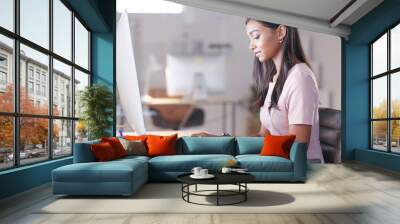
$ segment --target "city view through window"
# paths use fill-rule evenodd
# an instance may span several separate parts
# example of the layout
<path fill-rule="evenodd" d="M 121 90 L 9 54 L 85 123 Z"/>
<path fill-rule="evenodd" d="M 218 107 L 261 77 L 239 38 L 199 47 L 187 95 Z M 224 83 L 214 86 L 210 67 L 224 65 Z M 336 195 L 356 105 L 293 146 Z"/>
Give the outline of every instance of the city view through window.
<path fill-rule="evenodd" d="M 371 109 L 371 138 L 372 148 L 377 150 L 400 153 L 400 74 L 400 25 L 398 25 L 388 31 L 371 44 L 370 50 L 371 52 Z"/>
<path fill-rule="evenodd" d="M 74 141 L 82 141 L 87 139 L 87 130 L 84 122 L 80 121 L 79 93 L 90 84 L 90 54 L 90 33 L 69 7 L 59 0 L 20 0 L 19 14 L 21 19 L 19 29 L 15 29 L 14 18 L 14 9 L 15 5 L 13 0 L 1 0 L 0 5 L 1 10 L 0 18 L 0 170 L 71 155 Z M 39 11 L 43 12 L 51 10 L 53 17 L 49 19 L 49 13 L 34 13 Z M 17 34 L 15 30 L 21 31 Z"/>

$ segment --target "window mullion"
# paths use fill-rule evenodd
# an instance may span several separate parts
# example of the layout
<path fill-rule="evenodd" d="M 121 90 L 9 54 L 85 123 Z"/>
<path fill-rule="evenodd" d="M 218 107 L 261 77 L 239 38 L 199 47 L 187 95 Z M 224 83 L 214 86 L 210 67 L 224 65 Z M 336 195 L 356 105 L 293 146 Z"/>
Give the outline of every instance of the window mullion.
<path fill-rule="evenodd" d="M 58 0 L 70 10 L 68 21 L 71 23 L 71 41 L 71 49 L 67 50 L 71 52 L 71 58 L 69 59 L 60 54 L 55 53 L 54 44 L 58 43 L 54 41 L 55 25 L 54 17 L 57 16 L 58 3 L 53 0 L 47 0 L 49 11 L 47 12 L 49 17 L 48 32 L 48 48 L 42 46 L 25 36 L 21 36 L 21 18 L 21 3 L 24 10 L 25 4 L 22 0 L 13 0 L 13 30 L 0 27 L 0 33 L 12 39 L 13 43 L 12 57 L 13 63 L 10 63 L 9 73 L 12 77 L 14 86 L 13 91 L 13 110 L 8 112 L 0 112 L 0 116 L 8 116 L 12 119 L 13 125 L 12 132 L 13 154 L 13 168 L 38 163 L 43 161 L 34 162 L 29 160 L 25 160 L 24 151 L 30 149 L 27 147 L 22 147 L 24 144 L 21 134 L 26 126 L 24 120 L 31 119 L 35 122 L 46 119 L 47 129 L 47 135 L 43 139 L 47 138 L 47 150 L 44 146 L 44 153 L 48 153 L 48 157 L 40 157 L 44 159 L 50 160 L 55 158 L 54 151 L 56 148 L 53 144 L 54 131 L 57 126 L 53 126 L 56 120 L 60 120 L 62 126 L 67 128 L 67 132 L 70 136 L 71 149 L 72 155 L 74 150 L 76 121 L 80 120 L 75 114 L 75 90 L 76 92 L 75 81 L 77 72 L 82 72 L 90 76 L 88 85 L 92 85 L 91 66 L 92 68 L 91 53 L 91 33 L 86 25 L 80 21 L 78 13 L 77 15 L 66 0 Z M 65 64 L 70 66 L 71 77 L 68 82 L 71 87 L 67 89 L 67 104 L 71 104 L 70 108 L 67 108 L 69 115 L 55 115 L 53 91 L 55 86 L 54 77 L 57 68 L 57 63 L 56 59 Z M 46 73 L 42 68 L 40 76 L 40 88 L 35 89 L 33 93 L 29 93 L 29 71 L 28 64 L 24 68 L 25 60 L 24 52 L 25 47 L 47 56 L 48 68 L 47 80 L 44 79 Z M 76 42 L 75 37 L 76 31 L 75 18 L 85 28 L 88 35 L 88 69 L 76 64 L 75 55 L 76 55 L 75 48 Z M 48 109 L 46 113 L 24 110 L 24 103 L 22 100 L 26 98 L 21 96 L 24 92 L 25 87 L 28 94 L 32 94 L 30 100 L 34 99 L 39 103 L 38 96 L 41 102 L 47 95 Z M 32 61 L 35 61 L 36 56 L 32 56 Z M 43 67 L 47 62 L 42 62 Z M 30 142 L 26 146 L 32 146 Z M 64 136 L 62 132 L 59 134 Z M 43 153 L 40 149 L 39 153 Z M 24 113 L 21 113 L 22 109 Z"/>
<path fill-rule="evenodd" d="M 388 118 L 389 118 L 393 117 L 391 115 L 391 76 L 390 72 L 387 76 L 387 100 L 388 98 L 387 102 Z M 387 71 L 391 70 L 390 69 L 390 28 L 387 34 Z M 388 152 L 391 152 L 391 122 L 393 121 L 389 120 L 388 120 L 387 124 L 388 148 Z"/>
<path fill-rule="evenodd" d="M 53 121 L 52 117 L 53 115 L 53 99 L 52 95 L 54 94 L 52 93 L 53 87 L 53 59 L 52 55 L 49 55 L 49 60 L 48 81 L 48 89 L 49 95 L 48 93 L 49 108 L 48 112 L 50 117 L 48 121 L 48 145 L 49 159 L 53 159 Z M 53 0 L 49 0 L 49 48 L 50 52 L 53 52 Z"/>
<path fill-rule="evenodd" d="M 20 104 L 19 106 L 20 98 L 20 43 L 18 38 L 14 38 L 14 69 L 13 67 L 14 72 L 14 110 L 15 114 L 19 114 L 20 110 Z M 19 148 L 20 142 L 20 118 L 14 115 L 14 136 L 13 134 L 14 142 L 14 166 L 20 166 L 20 155 L 19 151 L 20 147 Z M 20 7 L 20 0 L 14 0 L 14 29 L 17 35 L 19 35 L 20 27 L 20 21 L 19 17 Z"/>
<path fill-rule="evenodd" d="M 74 21 L 75 16 L 75 12 L 73 10 L 72 13 L 71 17 L 72 29 L 72 33 L 71 31 L 72 39 L 71 37 L 72 45 L 71 53 L 72 57 L 72 62 L 73 66 L 71 68 L 71 89 L 72 93 L 71 98 L 72 102 L 71 109 L 71 117 L 75 118 L 75 19 Z M 71 143 L 72 156 L 74 154 L 75 132 L 76 120 L 72 121 Z"/>
<path fill-rule="evenodd" d="M 369 141 L 370 149 L 373 149 L 373 140 L 374 142 L 373 135 L 373 120 L 372 122 L 373 116 L 373 81 L 372 77 L 373 67 L 373 59 L 372 61 L 373 55 L 373 45 L 370 45 L 369 48 L 370 52 L 369 59 L 370 63 L 369 70 L 370 68 L 369 75 L 369 83 L 370 87 L 369 96 L 369 116 L 370 120 L 369 127 Z"/>

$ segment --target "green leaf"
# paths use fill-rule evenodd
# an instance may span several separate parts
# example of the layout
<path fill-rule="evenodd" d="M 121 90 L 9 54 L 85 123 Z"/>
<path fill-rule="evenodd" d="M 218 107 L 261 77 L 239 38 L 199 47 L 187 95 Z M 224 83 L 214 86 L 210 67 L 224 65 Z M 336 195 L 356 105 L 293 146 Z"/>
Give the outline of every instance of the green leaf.
<path fill-rule="evenodd" d="M 112 93 L 109 88 L 102 84 L 95 84 L 87 88 L 80 92 L 80 105 L 79 105 L 82 109 L 82 118 L 86 123 L 88 127 L 89 139 L 96 139 L 102 137 L 109 136 L 107 129 L 112 126 L 113 106 L 113 97 Z"/>

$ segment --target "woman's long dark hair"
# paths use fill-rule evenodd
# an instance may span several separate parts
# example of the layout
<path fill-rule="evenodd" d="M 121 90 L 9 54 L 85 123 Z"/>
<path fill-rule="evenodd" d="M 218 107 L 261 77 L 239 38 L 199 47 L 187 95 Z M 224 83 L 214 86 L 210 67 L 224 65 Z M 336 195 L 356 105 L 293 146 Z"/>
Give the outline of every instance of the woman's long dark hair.
<path fill-rule="evenodd" d="M 279 109 L 277 105 L 279 98 L 281 94 L 288 75 L 289 70 L 297 63 L 306 63 L 310 67 L 305 57 L 298 32 L 297 28 L 293 27 L 286 26 L 286 34 L 283 40 L 282 46 L 284 50 L 283 51 L 283 56 L 280 71 L 274 88 L 271 97 L 271 103 L 268 109 L 275 108 Z M 262 107 L 268 92 L 269 83 L 273 81 L 273 76 L 277 71 L 274 63 L 272 59 L 262 63 L 255 56 L 254 61 L 253 72 L 253 76 L 256 85 L 257 99 L 255 103 L 258 107 Z M 245 22 L 246 26 L 249 21 L 256 21 L 264 26 L 276 30 L 280 24 L 278 24 L 247 18 Z"/>

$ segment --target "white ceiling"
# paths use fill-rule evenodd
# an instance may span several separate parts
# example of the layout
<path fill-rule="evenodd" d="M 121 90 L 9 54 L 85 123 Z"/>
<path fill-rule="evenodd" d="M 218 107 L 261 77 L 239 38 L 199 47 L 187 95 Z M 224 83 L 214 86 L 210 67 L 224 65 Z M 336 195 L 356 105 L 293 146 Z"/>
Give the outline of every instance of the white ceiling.
<path fill-rule="evenodd" d="M 245 1 L 239 0 L 227 0 L 227 1 L 239 3 L 245 3 L 256 7 L 260 7 L 268 9 L 272 9 L 284 12 L 321 19 L 327 20 L 328 21 L 348 3 L 351 1 L 349 0 L 249 0 Z"/>
<path fill-rule="evenodd" d="M 302 29 L 345 37 L 349 35 L 351 31 L 351 25 L 378 5 L 384 0 L 167 0 L 186 5 L 224 13 L 246 17 L 250 17 L 258 19 L 297 27 Z M 343 8 L 347 9 L 339 13 Z"/>

